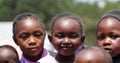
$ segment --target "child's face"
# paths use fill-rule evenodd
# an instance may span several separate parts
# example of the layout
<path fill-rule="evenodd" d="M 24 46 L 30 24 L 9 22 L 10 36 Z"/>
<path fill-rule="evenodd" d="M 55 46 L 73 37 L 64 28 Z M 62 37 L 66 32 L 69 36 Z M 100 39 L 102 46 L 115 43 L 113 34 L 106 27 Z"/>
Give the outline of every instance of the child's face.
<path fill-rule="evenodd" d="M 110 17 L 103 19 L 99 24 L 97 34 L 97 38 L 98 46 L 102 47 L 103 48 L 109 53 L 113 56 L 111 57 L 118 56 L 116 55 L 120 54 L 120 21 L 117 20 L 117 19 Z"/>
<path fill-rule="evenodd" d="M 82 43 L 81 39 L 82 35 L 81 33 L 82 29 L 81 31 L 80 26 L 78 22 L 73 19 L 69 18 L 62 18 L 64 19 L 60 19 L 55 23 L 51 32 L 51 35 L 49 35 L 49 38 L 52 43 L 57 51 L 58 51 L 58 53 L 65 56 L 69 56 L 74 54 L 76 50 Z"/>
<path fill-rule="evenodd" d="M 18 44 L 25 55 L 32 56 L 37 56 L 42 52 L 43 48 L 44 41 L 45 35 L 45 31 L 44 31 L 42 26 L 40 24 L 40 22 L 39 22 L 34 19 L 27 19 L 20 21 L 18 24 L 18 25 L 15 38 Z"/>
<path fill-rule="evenodd" d="M 0 63 L 16 63 L 17 61 L 15 60 L 20 60 L 16 58 L 16 55 L 18 55 L 14 52 L 10 50 L 5 48 L 1 48 L 0 51 Z"/>

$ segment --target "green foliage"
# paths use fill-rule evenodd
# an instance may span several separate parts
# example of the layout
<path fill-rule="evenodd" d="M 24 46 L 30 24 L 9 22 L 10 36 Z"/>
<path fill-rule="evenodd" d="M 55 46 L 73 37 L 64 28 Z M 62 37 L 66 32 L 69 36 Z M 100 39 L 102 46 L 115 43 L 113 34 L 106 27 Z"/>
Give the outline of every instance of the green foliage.
<path fill-rule="evenodd" d="M 99 2 L 97 2 L 93 4 L 89 4 L 87 1 L 86 3 L 78 2 L 76 4 L 75 0 L 0 0 L 0 21 L 12 21 L 14 17 L 20 13 L 27 12 L 32 12 L 38 14 L 44 21 L 48 32 L 49 32 L 51 19 L 57 14 L 59 13 L 66 12 L 70 12 L 74 13 L 78 15 L 82 18 L 84 22 L 86 39 L 85 42 L 86 45 L 96 45 L 95 31 L 97 23 L 99 19 L 102 15 L 103 14 L 108 11 L 112 9 L 120 9 L 120 1 L 116 2 L 117 3 L 109 2 L 109 0 L 105 0 L 106 4 L 107 5 L 103 8 L 99 8 L 97 4 Z"/>

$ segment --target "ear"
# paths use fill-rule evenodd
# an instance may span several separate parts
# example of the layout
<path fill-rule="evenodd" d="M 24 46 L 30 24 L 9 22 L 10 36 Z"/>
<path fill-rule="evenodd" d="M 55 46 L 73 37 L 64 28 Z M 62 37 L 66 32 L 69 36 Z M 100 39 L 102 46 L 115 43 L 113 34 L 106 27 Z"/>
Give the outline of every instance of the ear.
<path fill-rule="evenodd" d="M 49 34 L 48 37 L 49 40 L 52 45 L 52 40 L 53 42 L 51 34 Z"/>
<path fill-rule="evenodd" d="M 81 39 L 81 44 L 83 44 L 85 39 L 85 36 L 82 36 Z"/>
<path fill-rule="evenodd" d="M 17 45 L 19 45 L 17 40 L 16 39 L 16 38 L 13 34 L 13 37 L 12 37 L 14 41 L 16 44 Z"/>

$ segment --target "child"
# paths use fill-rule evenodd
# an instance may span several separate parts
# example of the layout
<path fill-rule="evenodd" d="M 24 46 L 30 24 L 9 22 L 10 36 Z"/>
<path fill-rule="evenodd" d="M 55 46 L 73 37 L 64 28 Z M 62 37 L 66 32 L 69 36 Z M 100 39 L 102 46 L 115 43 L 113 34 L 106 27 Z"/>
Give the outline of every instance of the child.
<path fill-rule="evenodd" d="M 5 45 L 9 45 L 15 48 L 17 51 L 19 58 L 21 58 L 22 53 L 19 47 L 19 46 L 16 45 L 11 36 L 10 38 L 8 38 L 0 42 L 0 46 Z"/>
<path fill-rule="evenodd" d="M 13 38 L 15 42 L 20 48 L 22 51 L 23 52 L 22 57 L 20 61 L 22 62 L 20 63 L 45 63 L 52 62 L 51 58 L 52 60 L 52 58 L 49 54 L 46 49 L 43 48 L 45 36 L 46 35 L 45 30 L 45 26 L 42 20 L 41 19 L 40 20 L 38 16 L 32 13 L 23 13 L 19 15 L 14 19 L 13 28 Z"/>
<path fill-rule="evenodd" d="M 113 63 L 120 63 L 120 11 L 118 10 L 112 10 L 108 12 L 103 15 L 100 20 L 98 24 L 96 33 L 97 39 L 96 39 L 98 43 L 98 46 L 104 49 L 109 53 L 110 53 L 113 59 Z"/>
<path fill-rule="evenodd" d="M 0 63 L 19 63 L 19 59 L 18 54 L 15 48 L 9 45 L 4 45 L 0 46 Z"/>
<path fill-rule="evenodd" d="M 112 59 L 110 55 L 103 49 L 98 47 L 92 46 L 88 47 L 87 47 L 83 49 L 83 50 L 79 52 L 75 59 L 75 62 L 73 63 L 112 63 Z"/>
<path fill-rule="evenodd" d="M 77 16 L 70 13 L 64 13 L 60 14 L 53 18 L 51 28 L 51 35 L 50 33 L 48 37 L 50 41 L 53 45 L 57 52 L 57 55 L 55 57 L 56 63 L 73 63 L 75 56 L 75 54 L 79 47 L 82 49 L 84 47 L 82 46 L 84 39 L 84 34 L 82 20 Z"/>

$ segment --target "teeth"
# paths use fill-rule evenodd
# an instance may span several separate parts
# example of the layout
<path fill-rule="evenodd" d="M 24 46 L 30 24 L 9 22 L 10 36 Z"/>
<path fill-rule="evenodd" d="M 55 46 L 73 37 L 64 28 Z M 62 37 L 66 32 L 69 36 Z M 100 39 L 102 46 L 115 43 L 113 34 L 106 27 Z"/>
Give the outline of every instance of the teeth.
<path fill-rule="evenodd" d="M 61 46 L 62 50 L 67 51 L 73 50 L 72 49 L 72 45 L 69 44 L 69 45 L 62 44 Z"/>
<path fill-rule="evenodd" d="M 62 49 L 65 50 L 69 50 L 73 47 L 67 46 L 63 46 Z"/>

